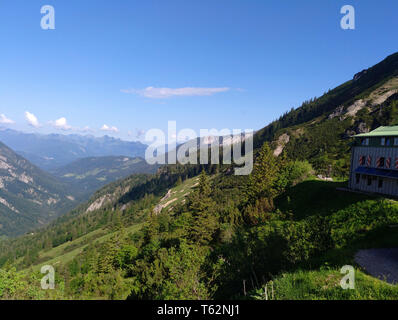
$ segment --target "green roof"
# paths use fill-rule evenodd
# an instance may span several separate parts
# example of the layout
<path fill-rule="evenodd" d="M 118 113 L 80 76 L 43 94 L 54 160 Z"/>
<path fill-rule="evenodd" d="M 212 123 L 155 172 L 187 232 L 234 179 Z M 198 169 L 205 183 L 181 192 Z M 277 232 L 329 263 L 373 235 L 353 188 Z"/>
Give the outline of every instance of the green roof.
<path fill-rule="evenodd" d="M 398 126 L 382 126 L 368 133 L 360 134 L 353 136 L 356 137 L 373 137 L 392 136 L 398 136 Z"/>

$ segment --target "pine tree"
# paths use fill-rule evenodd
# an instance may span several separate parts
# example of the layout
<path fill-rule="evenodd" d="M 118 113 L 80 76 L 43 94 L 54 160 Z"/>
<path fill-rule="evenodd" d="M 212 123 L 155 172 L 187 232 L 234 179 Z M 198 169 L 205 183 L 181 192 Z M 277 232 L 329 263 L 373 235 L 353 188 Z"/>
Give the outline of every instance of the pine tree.
<path fill-rule="evenodd" d="M 200 194 L 204 197 L 209 197 L 211 193 L 211 187 L 209 179 L 205 171 L 203 170 L 200 175 L 199 182 L 199 189 L 198 187 Z"/>
<path fill-rule="evenodd" d="M 112 228 L 115 231 L 121 231 L 119 230 L 123 229 L 123 224 L 121 216 L 121 212 L 118 210 L 117 210 L 114 215 L 113 219 Z"/>
<path fill-rule="evenodd" d="M 287 155 L 285 151 L 283 151 L 283 153 L 279 156 L 277 160 L 278 170 L 277 178 L 275 179 L 273 187 L 274 188 L 276 193 L 279 194 L 283 192 L 290 186 L 291 180 L 291 176 L 292 164 L 288 159 Z"/>
<path fill-rule="evenodd" d="M 255 162 L 252 174 L 250 176 L 246 192 L 248 202 L 251 203 L 255 202 L 256 199 L 261 198 L 268 198 L 272 199 L 276 196 L 276 191 L 274 185 L 278 175 L 278 165 L 277 160 L 272 151 L 268 143 L 265 143 L 260 150 L 257 158 Z"/>
<path fill-rule="evenodd" d="M 255 162 L 252 174 L 250 175 L 248 184 L 245 192 L 246 194 L 246 206 L 244 209 L 244 218 L 247 223 L 255 225 L 263 221 L 269 217 L 269 214 L 274 208 L 273 200 L 277 193 L 278 187 L 275 182 L 278 180 L 278 162 L 267 142 L 265 143 L 260 150 Z"/>
<path fill-rule="evenodd" d="M 209 179 L 204 169 L 200 175 L 200 176 L 198 189 L 189 196 L 188 203 L 189 208 L 192 213 L 193 223 L 190 229 L 190 236 L 192 241 L 197 244 L 206 245 L 211 242 L 214 232 L 218 225 L 218 220 L 215 214 L 215 203 L 210 196 L 212 191 Z"/>

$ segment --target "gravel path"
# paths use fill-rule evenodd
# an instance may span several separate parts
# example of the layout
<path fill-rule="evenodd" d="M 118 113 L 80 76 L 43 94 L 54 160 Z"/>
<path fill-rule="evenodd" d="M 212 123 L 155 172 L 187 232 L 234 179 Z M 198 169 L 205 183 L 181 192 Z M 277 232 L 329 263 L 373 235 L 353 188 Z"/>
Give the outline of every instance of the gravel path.
<path fill-rule="evenodd" d="M 398 248 L 392 248 L 390 249 L 377 249 L 361 250 L 356 253 L 355 257 L 355 261 L 362 267 L 371 275 L 382 280 L 384 280 L 391 284 L 398 284 Z"/>

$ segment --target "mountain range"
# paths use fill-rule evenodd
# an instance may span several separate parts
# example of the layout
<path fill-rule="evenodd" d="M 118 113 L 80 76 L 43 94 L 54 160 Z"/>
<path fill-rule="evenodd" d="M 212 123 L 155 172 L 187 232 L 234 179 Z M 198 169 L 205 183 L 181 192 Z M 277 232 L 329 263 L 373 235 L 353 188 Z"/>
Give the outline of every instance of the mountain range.
<path fill-rule="evenodd" d="M 141 157 L 129 157 L 128 154 L 143 154 L 146 146 L 140 143 L 128 142 L 108 137 L 98 138 L 74 135 L 67 136 L 59 135 L 44 135 L 28 134 L 12 130 L 0 130 L 0 136 L 21 150 L 18 153 L 0 141 L 0 237 L 13 237 L 27 232 L 35 228 L 45 225 L 57 217 L 68 212 L 79 204 L 88 200 L 94 192 L 107 184 L 134 174 L 154 174 L 159 166 L 149 164 Z M 87 154 L 109 154 L 127 154 L 120 156 L 97 156 L 78 158 Z M 32 163 L 22 155 L 29 157 Z"/>
<path fill-rule="evenodd" d="M 144 157 L 147 146 L 141 142 L 125 141 L 107 136 L 99 137 L 95 137 L 91 135 L 84 135 L 72 134 L 68 135 L 54 134 L 48 134 L 48 135 L 32 133 L 26 133 L 6 128 L 0 129 L 0 141 L 31 162 L 42 169 L 47 171 L 64 166 L 78 159 L 90 157 L 118 156 L 137 157 Z"/>

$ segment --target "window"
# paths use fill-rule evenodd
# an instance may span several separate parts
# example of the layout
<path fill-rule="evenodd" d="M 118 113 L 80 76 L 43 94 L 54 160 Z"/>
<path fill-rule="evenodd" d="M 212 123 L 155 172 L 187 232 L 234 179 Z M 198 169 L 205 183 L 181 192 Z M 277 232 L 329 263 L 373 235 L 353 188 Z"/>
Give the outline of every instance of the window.
<path fill-rule="evenodd" d="M 367 181 L 367 185 L 370 186 L 371 186 L 372 182 L 372 180 L 371 176 L 368 176 Z"/>
<path fill-rule="evenodd" d="M 365 165 L 365 161 L 366 157 L 365 156 L 361 156 L 359 160 L 359 164 L 360 166 L 364 166 Z"/>
<path fill-rule="evenodd" d="M 380 142 L 382 146 L 390 146 L 391 144 L 391 138 L 389 138 L 383 137 L 382 139 L 381 137 L 381 142 Z"/>
<path fill-rule="evenodd" d="M 397 146 L 398 146 L 398 137 L 395 137 L 394 140 L 394 145 Z"/>
<path fill-rule="evenodd" d="M 382 188 L 383 186 L 383 179 L 380 178 L 378 181 L 378 188 Z"/>
<path fill-rule="evenodd" d="M 362 138 L 361 141 L 361 145 L 369 145 L 369 138 Z"/>
<path fill-rule="evenodd" d="M 360 174 L 356 174 L 356 184 L 359 184 L 360 182 Z"/>

